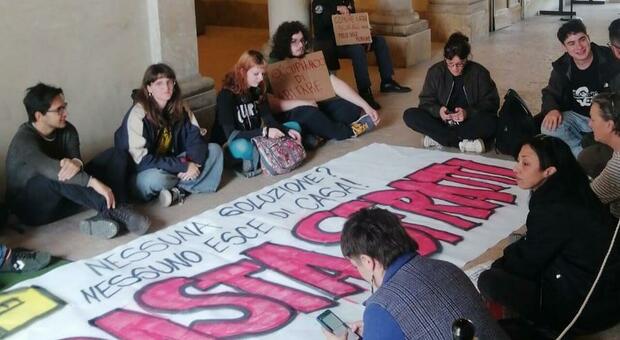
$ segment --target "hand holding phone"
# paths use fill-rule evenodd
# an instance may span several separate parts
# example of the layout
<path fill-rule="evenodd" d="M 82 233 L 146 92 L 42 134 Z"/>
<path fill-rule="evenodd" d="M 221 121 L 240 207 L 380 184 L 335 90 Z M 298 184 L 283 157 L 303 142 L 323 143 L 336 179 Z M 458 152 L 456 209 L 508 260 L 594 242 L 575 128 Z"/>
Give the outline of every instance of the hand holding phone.
<path fill-rule="evenodd" d="M 352 335 L 354 339 L 360 339 L 359 334 L 352 332 L 347 324 L 342 321 L 339 317 L 330 310 L 326 310 L 317 317 L 317 321 L 322 325 L 324 329 L 331 333 L 340 338 L 344 336 L 348 333 L 350 340 Z"/>

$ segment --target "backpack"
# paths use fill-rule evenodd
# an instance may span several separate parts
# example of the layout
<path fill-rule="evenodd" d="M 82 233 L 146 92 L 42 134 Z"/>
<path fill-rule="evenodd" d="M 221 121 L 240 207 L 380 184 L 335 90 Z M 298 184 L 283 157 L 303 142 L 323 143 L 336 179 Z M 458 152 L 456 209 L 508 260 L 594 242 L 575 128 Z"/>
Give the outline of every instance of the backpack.
<path fill-rule="evenodd" d="M 504 102 L 498 113 L 498 117 L 496 137 L 495 148 L 498 152 L 509 155 L 514 156 L 518 153 L 518 149 L 525 140 L 539 133 L 538 128 L 530 111 L 525 103 L 515 90 L 509 89 L 504 97 Z"/>
<path fill-rule="evenodd" d="M 287 136 L 279 138 L 271 138 L 259 136 L 252 139 L 257 148 L 260 155 L 260 161 L 262 170 L 271 176 L 287 173 L 291 171 L 300 165 L 306 156 L 304 148 L 292 138 Z"/>

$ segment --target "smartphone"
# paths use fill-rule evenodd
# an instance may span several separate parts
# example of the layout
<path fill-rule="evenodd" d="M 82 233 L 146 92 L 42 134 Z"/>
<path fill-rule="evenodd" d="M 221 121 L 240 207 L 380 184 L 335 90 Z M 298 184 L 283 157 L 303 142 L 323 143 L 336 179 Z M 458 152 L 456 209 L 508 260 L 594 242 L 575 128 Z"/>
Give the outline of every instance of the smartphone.
<path fill-rule="evenodd" d="M 326 310 L 317 317 L 317 321 L 327 330 L 337 336 L 340 336 L 346 333 L 349 327 L 335 314 L 330 310 Z"/>

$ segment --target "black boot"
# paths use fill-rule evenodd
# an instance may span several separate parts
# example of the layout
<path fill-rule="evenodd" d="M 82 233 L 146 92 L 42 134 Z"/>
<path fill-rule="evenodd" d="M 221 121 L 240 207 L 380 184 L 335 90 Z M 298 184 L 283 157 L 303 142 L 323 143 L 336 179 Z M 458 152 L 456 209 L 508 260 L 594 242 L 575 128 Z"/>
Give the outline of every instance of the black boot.
<path fill-rule="evenodd" d="M 371 88 L 368 89 L 359 91 L 360 96 L 370 105 L 373 109 L 378 110 L 381 108 L 380 104 L 376 102 L 374 98 L 370 89 Z"/>

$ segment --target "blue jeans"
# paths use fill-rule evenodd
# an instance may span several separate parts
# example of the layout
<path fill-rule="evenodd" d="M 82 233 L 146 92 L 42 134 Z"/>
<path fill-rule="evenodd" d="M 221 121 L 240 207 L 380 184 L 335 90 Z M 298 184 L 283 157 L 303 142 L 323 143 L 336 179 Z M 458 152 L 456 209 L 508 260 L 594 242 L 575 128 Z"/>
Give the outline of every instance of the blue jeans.
<path fill-rule="evenodd" d="M 158 195 L 161 190 L 168 190 L 176 186 L 188 192 L 193 193 L 215 192 L 220 184 L 223 168 L 223 155 L 221 147 L 214 143 L 209 143 L 208 148 L 208 156 L 204 163 L 200 169 L 200 174 L 196 179 L 188 181 L 181 180 L 174 174 L 161 169 L 154 168 L 145 170 L 138 173 L 132 182 L 135 193 L 142 201 L 149 201 Z"/>
<path fill-rule="evenodd" d="M 371 83 L 368 71 L 368 63 L 365 45 L 359 44 L 355 45 L 338 46 L 337 50 L 339 58 L 347 58 L 351 59 L 355 78 L 358 91 L 362 92 L 370 89 Z M 392 80 L 393 68 L 388 46 L 384 37 L 382 36 L 372 36 L 372 40 L 371 48 L 375 54 L 382 83 Z"/>
<path fill-rule="evenodd" d="M 248 160 L 252 160 L 254 157 L 255 148 L 250 139 L 242 138 L 237 138 L 228 144 L 228 148 L 231 154 L 235 159 Z M 294 121 L 290 121 L 283 124 L 286 128 L 293 129 L 301 133 L 301 128 L 300 124 Z"/>
<path fill-rule="evenodd" d="M 549 130 L 543 126 L 541 126 L 541 133 L 543 134 L 557 137 L 564 141 L 571 149 L 574 156 L 577 157 L 582 150 L 581 141 L 584 134 L 592 131 L 588 124 L 590 119 L 573 111 L 564 111 L 562 114 L 562 123 L 553 131 Z"/>

